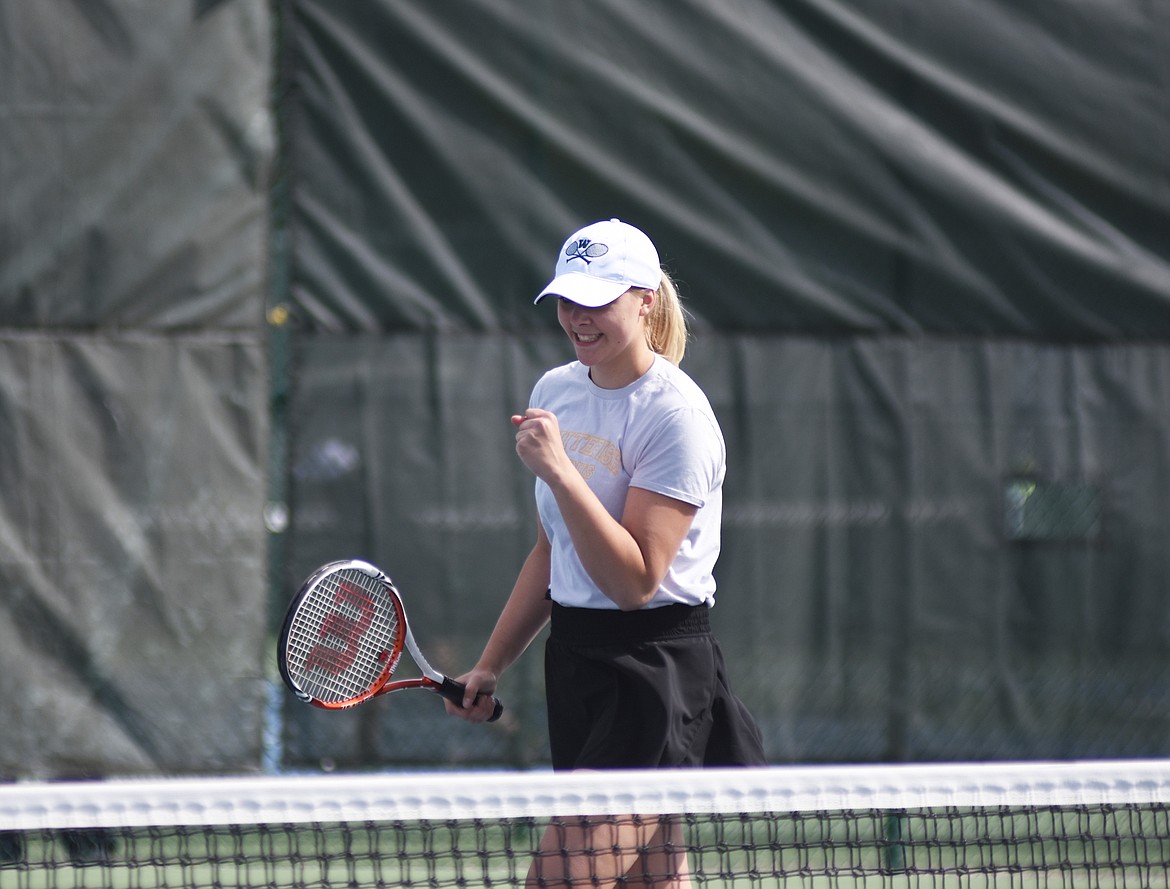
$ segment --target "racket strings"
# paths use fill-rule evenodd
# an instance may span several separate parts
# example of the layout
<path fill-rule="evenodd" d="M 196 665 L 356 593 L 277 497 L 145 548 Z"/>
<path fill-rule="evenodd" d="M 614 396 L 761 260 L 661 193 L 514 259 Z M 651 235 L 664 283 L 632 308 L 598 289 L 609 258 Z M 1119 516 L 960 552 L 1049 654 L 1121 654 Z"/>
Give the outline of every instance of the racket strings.
<path fill-rule="evenodd" d="M 288 634 L 286 656 L 289 673 L 303 692 L 324 703 L 342 703 L 365 695 L 395 668 L 402 644 L 402 625 L 390 595 L 379 579 L 353 569 L 339 571 L 324 578 L 305 596 L 292 621 Z"/>

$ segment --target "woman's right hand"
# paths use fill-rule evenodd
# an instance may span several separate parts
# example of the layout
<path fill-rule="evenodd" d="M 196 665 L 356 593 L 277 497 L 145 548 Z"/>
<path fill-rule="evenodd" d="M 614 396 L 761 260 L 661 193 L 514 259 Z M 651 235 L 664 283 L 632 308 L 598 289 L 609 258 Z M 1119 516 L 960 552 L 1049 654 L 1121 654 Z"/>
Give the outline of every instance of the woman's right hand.
<path fill-rule="evenodd" d="M 467 688 L 462 708 L 444 697 L 444 704 L 448 714 L 461 718 L 472 723 L 481 723 L 487 721 L 493 714 L 495 705 L 493 698 L 498 678 L 495 674 L 486 670 L 474 669 L 456 679 Z"/>

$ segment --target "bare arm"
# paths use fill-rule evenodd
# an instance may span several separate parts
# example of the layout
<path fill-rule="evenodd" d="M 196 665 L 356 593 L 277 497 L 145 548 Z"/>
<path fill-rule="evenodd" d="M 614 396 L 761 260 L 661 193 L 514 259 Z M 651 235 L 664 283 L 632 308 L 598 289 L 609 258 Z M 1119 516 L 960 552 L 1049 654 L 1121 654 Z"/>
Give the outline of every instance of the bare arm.
<path fill-rule="evenodd" d="M 495 690 L 500 676 L 523 652 L 548 622 L 552 606 L 546 597 L 550 574 L 550 543 L 538 521 L 538 539 L 525 561 L 493 631 L 476 666 L 460 679 L 468 687 L 462 710 L 445 701 L 448 712 L 474 722 L 484 721 L 492 712 L 490 696 Z M 477 694 L 485 695 L 477 700 Z"/>
<path fill-rule="evenodd" d="M 531 408 L 524 416 L 512 418 L 517 428 L 517 451 L 524 463 L 551 488 L 583 566 L 596 585 L 623 610 L 634 610 L 646 604 L 658 589 L 692 524 L 698 507 L 640 488 L 630 488 L 621 521 L 615 520 L 591 491 L 564 451 L 555 414 Z"/>

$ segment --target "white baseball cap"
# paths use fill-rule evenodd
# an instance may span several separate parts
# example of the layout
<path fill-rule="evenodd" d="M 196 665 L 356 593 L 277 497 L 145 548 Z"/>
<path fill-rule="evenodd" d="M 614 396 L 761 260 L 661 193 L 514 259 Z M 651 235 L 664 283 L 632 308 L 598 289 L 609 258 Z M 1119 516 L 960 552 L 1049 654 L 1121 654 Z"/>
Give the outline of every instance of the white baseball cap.
<path fill-rule="evenodd" d="M 614 218 L 589 225 L 572 234 L 565 242 L 558 257 L 554 278 L 534 300 L 534 305 L 550 294 L 586 307 L 598 308 L 609 304 L 631 288 L 657 290 L 661 280 L 661 269 L 657 251 L 648 236 L 635 227 Z"/>

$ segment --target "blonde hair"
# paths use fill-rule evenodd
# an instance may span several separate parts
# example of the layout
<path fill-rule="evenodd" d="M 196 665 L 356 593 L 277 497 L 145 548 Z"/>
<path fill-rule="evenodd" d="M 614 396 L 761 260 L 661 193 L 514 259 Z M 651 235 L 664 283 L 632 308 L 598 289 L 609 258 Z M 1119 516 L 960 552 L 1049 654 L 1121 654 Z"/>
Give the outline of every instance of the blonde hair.
<path fill-rule="evenodd" d="M 676 365 L 681 363 L 689 337 L 687 320 L 688 316 L 681 303 L 676 286 L 664 268 L 663 268 L 661 282 L 656 292 L 656 296 L 645 322 L 645 334 L 647 343 L 651 349 Z"/>

